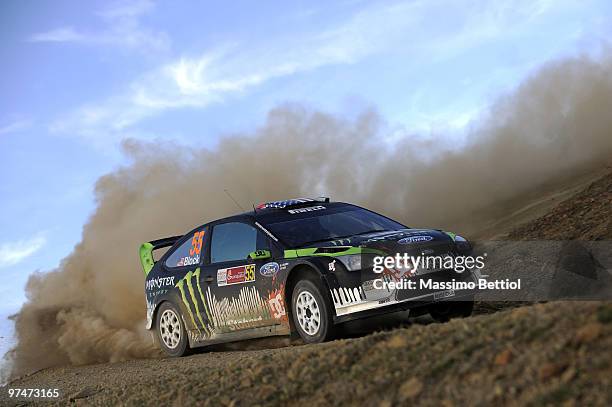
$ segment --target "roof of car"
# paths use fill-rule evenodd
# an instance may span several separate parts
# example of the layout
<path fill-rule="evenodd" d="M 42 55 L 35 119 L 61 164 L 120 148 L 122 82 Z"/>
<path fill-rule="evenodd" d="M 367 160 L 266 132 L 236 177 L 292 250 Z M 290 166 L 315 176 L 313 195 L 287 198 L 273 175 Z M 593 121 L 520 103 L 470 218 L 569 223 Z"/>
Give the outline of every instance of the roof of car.
<path fill-rule="evenodd" d="M 291 218 L 304 216 L 307 213 L 292 214 L 289 210 L 294 209 L 321 206 L 331 209 L 347 205 L 354 206 L 356 205 L 343 202 L 330 202 L 328 198 L 317 198 L 313 199 L 307 198 L 298 198 L 281 201 L 274 201 L 268 202 L 254 206 L 253 210 L 213 220 L 206 223 L 202 224 L 183 235 L 160 239 L 151 242 L 158 243 L 172 238 L 175 243 L 181 238 L 194 232 L 204 226 L 220 222 L 253 220 L 265 223 L 273 219 L 275 220 L 290 216 Z M 311 212 L 307 210 L 303 212 Z"/>
<path fill-rule="evenodd" d="M 212 222 L 236 220 L 248 218 L 255 219 L 264 218 L 268 219 L 277 215 L 287 215 L 289 210 L 302 208 L 306 208 L 321 205 L 332 206 L 336 207 L 340 205 L 347 205 L 346 203 L 340 202 L 330 202 L 328 198 L 317 198 L 313 199 L 309 198 L 295 198 L 286 200 L 265 202 L 254 206 L 252 210 L 218 219 Z"/>

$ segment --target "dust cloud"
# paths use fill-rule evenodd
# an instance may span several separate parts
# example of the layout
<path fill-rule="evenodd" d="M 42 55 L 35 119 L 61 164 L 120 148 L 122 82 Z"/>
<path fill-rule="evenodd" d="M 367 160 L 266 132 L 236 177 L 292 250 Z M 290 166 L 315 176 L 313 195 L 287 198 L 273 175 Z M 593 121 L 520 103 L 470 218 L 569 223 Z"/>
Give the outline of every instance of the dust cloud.
<path fill-rule="evenodd" d="M 380 141 L 388 127 L 377 113 L 369 110 L 350 120 L 295 105 L 285 105 L 271 111 L 262 127 L 248 133 L 224 136 L 214 150 L 196 149 L 181 144 L 125 141 L 122 146 L 130 160 L 127 165 L 99 179 L 95 188 L 97 208 L 83 229 L 82 240 L 55 271 L 33 274 L 27 285 L 28 301 L 15 318 L 18 344 L 7 356 L 11 361 L 13 376 L 50 366 L 114 361 L 158 355 L 145 328 L 144 278 L 136 251 L 142 242 L 187 231 L 196 225 L 239 211 L 224 192 L 225 188 L 246 209 L 256 202 L 294 197 L 328 195 L 334 199 L 357 203 L 399 219 L 408 225 L 454 229 L 462 225 L 476 231 L 486 214 L 494 216 L 504 208 L 502 203 L 555 179 L 576 175 L 605 165 L 612 156 L 612 63 L 609 55 L 594 58 L 583 57 L 552 63 L 542 68 L 511 94 L 497 100 L 484 115 L 471 124 L 461 150 L 448 145 L 443 135 L 426 140 L 407 134 L 391 144 Z"/>

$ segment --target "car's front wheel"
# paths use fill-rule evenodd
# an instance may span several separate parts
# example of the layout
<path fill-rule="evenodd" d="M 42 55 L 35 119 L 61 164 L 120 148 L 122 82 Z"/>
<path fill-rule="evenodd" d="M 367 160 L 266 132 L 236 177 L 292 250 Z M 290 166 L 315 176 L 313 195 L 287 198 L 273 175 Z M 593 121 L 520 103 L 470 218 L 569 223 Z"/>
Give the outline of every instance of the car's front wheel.
<path fill-rule="evenodd" d="M 472 301 L 458 301 L 454 302 L 448 301 L 444 301 L 430 306 L 429 311 L 432 318 L 438 322 L 447 322 L 451 319 L 456 318 L 463 318 L 471 316 L 473 310 L 474 302 Z"/>
<path fill-rule="evenodd" d="M 179 309 L 173 304 L 169 302 L 165 302 L 160 305 L 160 308 L 157 313 L 156 323 L 158 342 L 165 353 L 173 357 L 179 357 L 185 355 L 189 350 L 187 334 Z"/>
<path fill-rule="evenodd" d="M 318 284 L 310 280 L 306 279 L 298 282 L 295 287 L 292 294 L 292 314 L 295 327 L 303 341 L 307 343 L 319 343 L 328 340 L 332 338 L 334 329 L 333 322 L 332 306 L 328 298 Z"/>

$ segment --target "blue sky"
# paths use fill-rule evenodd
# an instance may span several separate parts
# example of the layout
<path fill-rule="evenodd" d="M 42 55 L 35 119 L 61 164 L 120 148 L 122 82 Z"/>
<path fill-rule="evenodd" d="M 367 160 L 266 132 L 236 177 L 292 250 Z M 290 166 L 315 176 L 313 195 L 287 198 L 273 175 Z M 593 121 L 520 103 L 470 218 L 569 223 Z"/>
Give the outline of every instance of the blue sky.
<path fill-rule="evenodd" d="M 177 140 L 188 145 L 212 147 L 223 133 L 248 130 L 264 121 L 267 111 L 280 103 L 295 102 L 345 115 L 373 105 L 387 120 L 390 127 L 426 135 L 443 132 L 460 138 L 461 132 L 496 96 L 508 92 L 547 60 L 596 51 L 610 37 L 612 3 L 605 1 L 502 0 L 498 1 L 350 1 L 246 2 L 132 1 L 110 2 L 7 0 L 0 2 L 0 20 L 2 73 L 0 80 L 0 229 L 1 317 L 17 310 L 25 298 L 22 288 L 31 272 L 54 269 L 80 239 L 81 228 L 94 208 L 93 187 L 96 178 L 125 162 L 118 145 L 123 138 Z"/>

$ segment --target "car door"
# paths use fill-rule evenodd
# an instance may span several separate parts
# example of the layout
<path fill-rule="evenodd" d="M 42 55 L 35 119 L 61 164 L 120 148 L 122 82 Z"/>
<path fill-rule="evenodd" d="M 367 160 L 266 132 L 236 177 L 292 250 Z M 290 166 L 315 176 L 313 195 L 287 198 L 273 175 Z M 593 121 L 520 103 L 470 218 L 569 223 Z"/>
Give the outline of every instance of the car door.
<path fill-rule="evenodd" d="M 270 287 L 269 278 L 263 276 L 259 271 L 262 266 L 269 263 L 271 259 L 254 259 L 249 256 L 258 250 L 270 250 L 270 243 L 268 237 L 248 222 L 234 221 L 215 224 L 212 228 L 209 247 L 208 264 L 204 266 L 201 277 L 201 284 L 206 287 L 206 297 L 213 328 L 216 333 L 225 333 L 246 329 L 272 325 L 275 321 L 271 314 L 269 303 Z"/>

